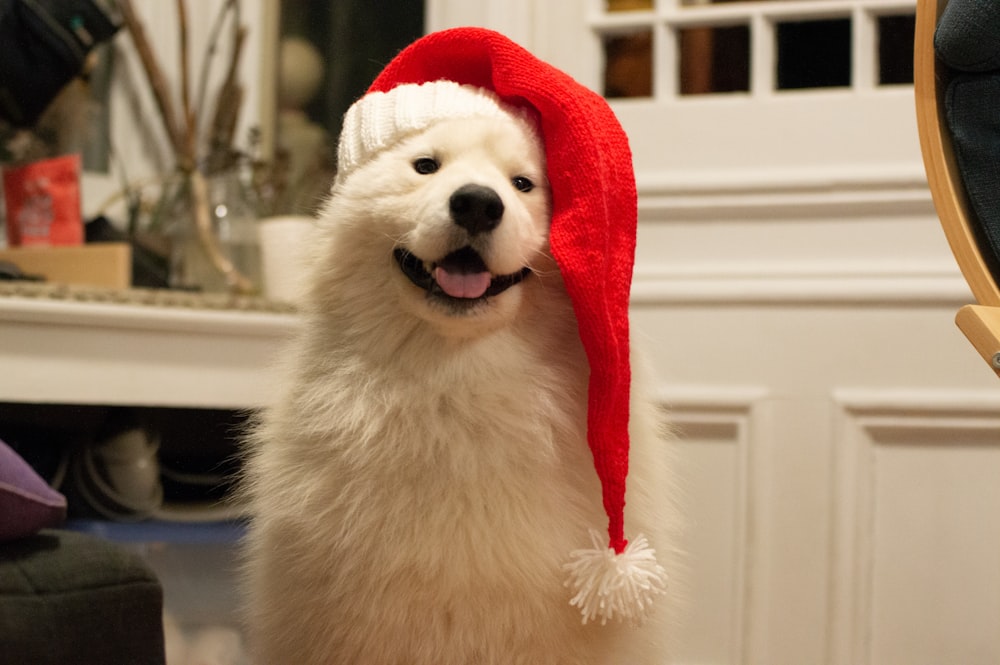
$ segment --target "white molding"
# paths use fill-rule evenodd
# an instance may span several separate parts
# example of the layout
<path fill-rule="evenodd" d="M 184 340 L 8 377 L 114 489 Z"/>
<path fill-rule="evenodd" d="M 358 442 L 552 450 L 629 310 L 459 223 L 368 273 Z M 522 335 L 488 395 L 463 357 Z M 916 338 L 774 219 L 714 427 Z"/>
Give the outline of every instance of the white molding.
<path fill-rule="evenodd" d="M 833 533 L 831 554 L 829 607 L 830 627 L 826 655 L 828 665 L 869 665 L 872 645 L 871 625 L 874 590 L 873 572 L 875 537 L 875 476 L 874 453 L 879 446 L 908 439 L 928 430 L 948 430 L 960 442 L 963 432 L 975 435 L 988 431 L 998 432 L 996 445 L 1000 446 L 1000 391 L 975 391 L 943 388 L 938 390 L 884 389 L 835 390 L 832 398 L 837 408 L 835 428 L 834 495 L 831 500 Z"/>
<path fill-rule="evenodd" d="M 956 266 L 936 260 L 897 266 L 850 261 L 824 266 L 795 265 L 780 267 L 774 260 L 728 266 L 705 264 L 695 269 L 637 264 L 631 292 L 632 304 L 637 306 L 782 304 L 787 305 L 813 304 L 826 306 L 841 305 L 859 305 L 960 306 L 974 301 L 967 284 Z"/>
<path fill-rule="evenodd" d="M 943 388 L 934 390 L 906 388 L 886 389 L 851 388 L 835 390 L 833 394 L 835 403 L 846 412 L 855 416 L 870 425 L 883 419 L 904 418 L 907 424 L 913 423 L 918 416 L 931 414 L 938 419 L 945 416 L 969 415 L 973 417 L 1000 415 L 1000 389 L 987 391 L 952 388 Z"/>
<path fill-rule="evenodd" d="M 935 248 L 932 227 L 937 221 L 921 164 L 893 163 L 876 166 L 838 165 L 789 168 L 638 172 L 640 241 L 667 244 L 674 238 L 707 240 L 700 223 L 724 221 L 752 243 L 745 259 L 713 258 L 711 247 L 668 261 L 650 261 L 657 254 L 647 245 L 637 261 L 632 292 L 633 303 L 640 306 L 711 304 L 775 304 L 959 306 L 973 302 L 972 294 L 947 248 L 943 235 Z M 827 257 L 818 249 L 813 256 L 795 256 L 782 244 L 787 236 L 793 246 L 817 223 L 816 244 L 829 237 L 831 220 L 844 226 L 844 232 L 864 236 L 860 225 L 876 220 L 882 225 L 868 230 L 879 234 L 877 242 L 891 242 L 897 232 L 900 250 L 896 255 L 874 256 L 869 252 L 853 256 L 840 245 Z M 888 227 L 905 219 L 906 226 Z"/>
<path fill-rule="evenodd" d="M 757 217 L 790 209 L 848 210 L 855 216 L 870 210 L 898 209 L 902 205 L 911 210 L 934 213 L 923 164 L 905 162 L 874 165 L 846 164 L 781 168 L 709 169 L 685 171 L 637 171 L 636 178 L 640 215 L 655 218 L 659 212 L 666 218 L 680 214 L 706 217 L 733 211 L 750 212 Z"/>
<path fill-rule="evenodd" d="M 767 397 L 769 393 L 768 388 L 760 386 L 666 385 L 660 387 L 656 395 L 658 403 L 671 412 L 680 411 L 697 413 L 716 412 L 736 412 L 743 415 L 749 415 L 756 404 Z"/>
<path fill-rule="evenodd" d="M 683 441 L 685 423 L 695 432 L 700 427 L 730 426 L 733 434 L 731 442 L 737 457 L 736 499 L 732 508 L 736 521 L 734 586 L 731 590 L 732 616 L 728 617 L 732 649 L 726 662 L 748 665 L 762 661 L 758 656 L 762 638 L 756 633 L 754 619 L 761 616 L 761 599 L 754 596 L 754 590 L 763 589 L 761 574 L 754 556 L 762 509 L 758 484 L 766 451 L 758 444 L 768 438 L 761 431 L 763 426 L 760 408 L 769 393 L 768 388 L 753 386 L 717 386 L 673 385 L 661 387 L 657 395 L 658 401 L 669 414 L 669 420 L 675 425 Z"/>

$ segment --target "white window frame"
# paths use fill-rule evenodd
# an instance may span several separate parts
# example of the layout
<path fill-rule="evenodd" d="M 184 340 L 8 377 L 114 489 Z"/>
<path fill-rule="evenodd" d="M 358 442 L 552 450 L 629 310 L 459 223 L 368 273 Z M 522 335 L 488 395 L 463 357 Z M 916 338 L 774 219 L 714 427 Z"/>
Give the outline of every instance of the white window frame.
<path fill-rule="evenodd" d="M 427 30 L 474 24 L 498 29 L 594 90 L 601 90 L 602 32 L 650 26 L 657 32 L 654 98 L 614 99 L 611 104 L 631 138 L 641 197 L 682 201 L 685 205 L 729 195 L 735 205 L 748 199 L 862 194 L 876 190 L 911 201 L 925 186 L 910 85 L 877 86 L 876 51 L 876 17 L 913 12 L 914 0 L 793 0 L 682 7 L 660 0 L 657 10 L 633 12 L 604 12 L 602 0 L 570 0 L 558 3 L 523 1 L 465 3 L 458 0 L 427 0 Z M 853 18 L 852 86 L 844 88 L 774 91 L 774 27 L 779 20 L 840 17 Z M 676 68 L 674 27 L 712 22 L 751 24 L 751 92 L 682 96 L 673 92 L 672 71 Z"/>

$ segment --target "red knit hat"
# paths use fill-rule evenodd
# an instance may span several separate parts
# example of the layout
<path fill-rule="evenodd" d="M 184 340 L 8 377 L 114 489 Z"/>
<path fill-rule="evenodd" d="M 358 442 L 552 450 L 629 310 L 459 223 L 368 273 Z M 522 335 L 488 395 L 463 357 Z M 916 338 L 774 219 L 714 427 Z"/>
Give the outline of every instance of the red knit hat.
<path fill-rule="evenodd" d="M 665 575 L 644 537 L 625 540 L 623 519 L 629 446 L 630 363 L 628 309 L 636 239 L 637 203 L 630 147 L 623 129 L 605 100 L 561 71 L 540 60 L 499 33 L 481 28 L 458 28 L 430 34 L 405 48 L 379 75 L 363 98 L 347 114 L 339 148 L 344 168 L 350 168 L 359 157 L 357 142 L 376 146 L 381 121 L 406 130 L 430 121 L 412 120 L 428 108 L 439 112 L 455 94 L 453 115 L 481 115 L 530 109 L 543 139 L 552 199 L 550 247 L 566 286 L 578 323 L 579 333 L 590 364 L 588 411 L 588 441 L 602 489 L 604 508 L 608 517 L 608 547 L 595 531 L 593 549 L 573 551 L 568 584 L 576 595 L 570 601 L 581 608 L 585 620 L 640 619 L 652 596 L 663 591 Z M 435 88 L 433 101 L 420 103 L 415 111 L 411 100 L 423 89 Z M 445 81 L 461 84 L 441 91 L 440 86 L 407 86 Z M 396 90 L 400 97 L 386 104 L 380 94 Z M 373 108 L 390 109 L 383 118 L 371 118 Z M 486 101 L 474 98 L 477 88 Z M 374 97 L 379 104 L 364 104 Z"/>

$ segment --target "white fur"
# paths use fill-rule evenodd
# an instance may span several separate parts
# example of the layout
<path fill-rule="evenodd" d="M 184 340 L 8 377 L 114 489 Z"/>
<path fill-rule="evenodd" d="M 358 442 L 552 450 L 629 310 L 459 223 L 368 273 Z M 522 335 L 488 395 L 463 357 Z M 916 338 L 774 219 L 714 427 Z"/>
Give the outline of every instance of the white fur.
<path fill-rule="evenodd" d="M 588 529 L 606 529 L 600 487 L 586 440 L 587 364 L 569 299 L 547 245 L 549 205 L 542 149 L 528 126 L 512 121 L 466 119 L 439 123 L 381 153 L 337 185 L 320 219 L 321 231 L 302 332 L 291 349 L 283 382 L 249 442 L 245 491 L 254 518 L 246 546 L 247 627 L 258 664 L 445 665 L 651 664 L 664 662 L 665 606 L 642 626 L 583 624 L 564 581 L 569 552 L 589 545 Z M 506 210 L 499 228 L 472 241 L 494 274 L 508 274 L 528 265 L 533 271 L 523 282 L 466 312 L 454 313 L 408 281 L 391 256 L 399 244 L 430 261 L 470 241 L 448 216 L 449 193 L 466 183 L 489 185 L 500 194 Z M 659 425 L 654 409 L 633 396 L 632 457 L 625 522 L 627 534 L 645 533 L 669 570 L 669 530 L 673 524 Z M 413 161 L 425 155 L 439 159 L 441 170 L 428 176 L 414 172 Z M 529 194 L 516 191 L 510 179 L 521 174 L 538 185 Z"/>

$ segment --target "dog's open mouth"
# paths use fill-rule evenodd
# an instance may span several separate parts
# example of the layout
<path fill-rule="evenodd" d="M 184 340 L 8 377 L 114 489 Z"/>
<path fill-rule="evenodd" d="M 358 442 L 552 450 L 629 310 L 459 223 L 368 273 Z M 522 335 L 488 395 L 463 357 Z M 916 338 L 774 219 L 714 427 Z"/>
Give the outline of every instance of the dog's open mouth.
<path fill-rule="evenodd" d="M 413 284 L 433 295 L 444 296 L 455 300 L 464 301 L 476 300 L 497 295 L 520 282 L 530 273 L 530 269 L 526 267 L 515 273 L 496 276 L 491 273 L 480 255 L 472 248 L 467 246 L 450 253 L 432 265 L 430 271 L 426 268 L 423 260 L 403 248 L 394 249 L 394 256 L 401 270 Z"/>

